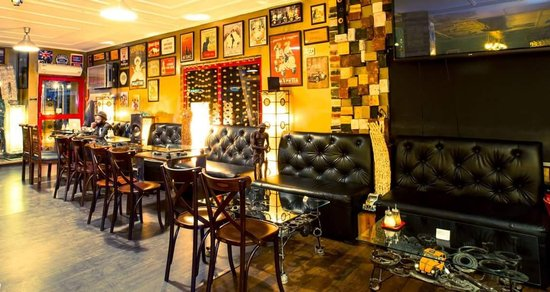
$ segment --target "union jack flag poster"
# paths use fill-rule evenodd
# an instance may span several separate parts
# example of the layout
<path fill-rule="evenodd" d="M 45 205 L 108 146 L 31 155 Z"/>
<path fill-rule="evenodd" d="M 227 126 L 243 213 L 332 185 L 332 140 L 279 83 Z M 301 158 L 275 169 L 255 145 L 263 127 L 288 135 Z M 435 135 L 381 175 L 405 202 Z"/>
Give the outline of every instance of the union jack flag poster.
<path fill-rule="evenodd" d="M 51 64 L 53 60 L 53 51 L 49 50 L 40 50 L 38 54 L 38 62 L 41 63 L 46 63 Z"/>

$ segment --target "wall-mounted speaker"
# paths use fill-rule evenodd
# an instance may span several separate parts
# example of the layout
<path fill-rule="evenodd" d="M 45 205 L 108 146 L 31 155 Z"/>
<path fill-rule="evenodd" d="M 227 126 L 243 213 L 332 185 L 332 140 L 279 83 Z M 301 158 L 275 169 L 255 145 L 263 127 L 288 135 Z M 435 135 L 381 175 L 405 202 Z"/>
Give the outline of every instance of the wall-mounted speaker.
<path fill-rule="evenodd" d="M 131 143 L 136 143 L 140 144 L 142 140 L 142 138 L 143 118 L 141 114 L 131 114 L 130 127 L 130 135 Z"/>
<path fill-rule="evenodd" d="M 338 34 L 346 34 L 347 32 L 347 25 L 346 8 L 347 10 L 346 0 L 336 0 L 337 8 L 337 22 Z"/>

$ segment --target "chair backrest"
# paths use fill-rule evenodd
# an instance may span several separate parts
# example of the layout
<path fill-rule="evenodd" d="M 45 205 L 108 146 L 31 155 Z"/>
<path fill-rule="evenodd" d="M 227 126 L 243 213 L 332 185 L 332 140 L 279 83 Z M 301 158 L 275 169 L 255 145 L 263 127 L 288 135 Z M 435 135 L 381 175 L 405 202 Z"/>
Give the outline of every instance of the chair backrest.
<path fill-rule="evenodd" d="M 225 217 L 228 223 L 234 226 L 241 234 L 241 245 L 245 245 L 246 237 L 257 243 L 261 241 L 251 233 L 246 230 L 246 210 L 245 193 L 251 183 L 251 178 L 247 176 L 234 178 L 219 178 L 213 177 L 202 171 L 200 175 L 202 181 L 203 189 L 206 199 L 211 204 L 206 204 L 210 222 L 215 222 L 216 218 Z M 212 223 L 211 227 L 216 232 L 219 227 Z M 238 212 L 238 216 L 234 215 Z"/>
<path fill-rule="evenodd" d="M 125 148 L 112 148 L 108 150 L 110 154 L 112 170 L 113 173 L 112 180 L 117 188 L 122 182 L 116 178 L 121 178 L 124 183 L 130 184 L 131 190 L 133 193 L 134 189 L 134 170 L 133 166 L 132 159 L 136 152 Z"/>
<path fill-rule="evenodd" d="M 23 144 L 23 155 L 26 156 L 30 156 L 31 150 L 31 145 L 30 130 L 29 125 L 25 124 L 20 124 L 22 130 Z"/>
<path fill-rule="evenodd" d="M 72 154 L 70 146 L 71 141 L 70 137 L 66 136 L 59 136 L 55 138 L 56 151 L 58 156 L 58 165 L 61 166 L 69 166 L 72 162 Z"/>
<path fill-rule="evenodd" d="M 111 161 L 110 160 L 110 154 L 107 148 L 102 146 L 98 146 L 92 143 L 86 145 L 90 152 L 93 166 L 94 172 L 98 180 L 105 179 L 108 186 L 110 182 L 114 185 L 112 182 L 113 177 Z"/>
<path fill-rule="evenodd" d="M 42 151 L 41 150 L 41 143 L 40 138 L 38 132 L 38 127 L 36 126 L 29 126 L 30 131 L 30 155 L 33 157 L 41 158 Z"/>
<path fill-rule="evenodd" d="M 198 221 L 201 221 L 205 226 L 209 226 L 208 219 L 198 215 L 198 201 L 205 197 L 199 194 L 199 178 L 202 168 L 198 167 L 194 168 L 178 169 L 172 168 L 165 162 L 161 167 L 163 173 L 166 189 L 166 210 L 167 214 L 171 214 L 170 219 L 174 219 L 183 212 L 188 212 L 197 220 L 194 220 L 194 227 L 198 226 Z M 178 210 L 175 206 L 183 208 L 183 211 Z"/>

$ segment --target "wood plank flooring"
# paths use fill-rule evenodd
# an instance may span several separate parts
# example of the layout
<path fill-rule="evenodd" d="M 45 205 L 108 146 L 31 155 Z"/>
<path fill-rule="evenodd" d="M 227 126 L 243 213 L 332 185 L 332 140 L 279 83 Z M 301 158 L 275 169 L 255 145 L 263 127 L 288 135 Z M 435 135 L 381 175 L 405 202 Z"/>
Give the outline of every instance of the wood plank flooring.
<path fill-rule="evenodd" d="M 144 203 L 145 224 L 136 223 L 133 241 L 127 241 L 127 218 L 123 217 L 117 224 L 114 233 L 99 230 L 101 203 L 99 203 L 91 224 L 86 224 L 91 197 L 86 198 L 86 204 L 81 208 L 77 200 L 70 202 L 52 198 L 54 181 L 43 178 L 41 189 L 21 182 L 21 166 L 0 166 L 0 292 L 23 291 L 189 291 L 190 275 L 190 232 L 181 230 L 169 283 L 163 281 L 168 241 L 168 232 L 161 233 L 157 222 L 153 196 Z M 285 268 L 289 276 L 289 283 L 285 285 L 286 291 L 369 291 L 368 282 L 372 268 L 369 259 L 371 248 L 364 243 L 353 244 L 324 239 L 325 256 L 316 255 L 314 251 L 314 238 L 297 235 L 286 246 Z M 249 274 L 249 291 L 276 291 L 277 287 L 274 275 L 273 258 L 270 248 L 263 248 L 253 261 Z M 445 291 L 428 284 L 413 279 L 394 277 L 382 285 L 381 291 Z M 235 291 L 236 283 L 230 273 L 223 274 L 227 269 L 226 251 L 221 250 L 216 273 L 221 275 L 214 283 L 214 291 Z M 198 282 L 205 278 L 206 267 L 202 264 Z M 538 291 L 530 288 L 523 291 Z M 111 222 L 107 219 L 107 228 Z M 64 194 L 63 186 L 60 194 Z"/>

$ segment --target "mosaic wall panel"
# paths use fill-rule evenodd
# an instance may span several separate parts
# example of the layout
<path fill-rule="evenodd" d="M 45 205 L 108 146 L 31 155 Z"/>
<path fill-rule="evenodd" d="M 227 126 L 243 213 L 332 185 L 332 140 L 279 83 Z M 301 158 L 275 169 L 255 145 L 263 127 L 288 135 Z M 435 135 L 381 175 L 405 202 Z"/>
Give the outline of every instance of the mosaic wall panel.
<path fill-rule="evenodd" d="M 391 0 L 342 0 L 337 2 L 341 4 L 332 3 L 329 9 L 330 57 L 330 67 L 331 75 L 330 79 L 332 106 L 332 115 L 331 128 L 333 132 L 346 132 L 369 133 L 369 121 L 380 120 L 383 127 L 387 122 L 388 116 L 389 72 L 387 66 L 387 57 L 386 43 L 392 33 L 392 23 Z M 341 12 L 344 6 L 347 13 L 344 20 Z M 382 130 L 387 134 L 387 128 Z"/>
<path fill-rule="evenodd" d="M 258 107 L 258 100 L 260 83 L 259 72 L 259 65 L 255 64 L 246 65 L 225 67 L 222 70 L 222 96 L 223 118 L 223 124 L 230 125 L 237 125 L 248 126 L 257 124 L 259 108 Z"/>
<path fill-rule="evenodd" d="M 220 107 L 218 103 L 218 94 L 217 90 L 218 86 L 218 70 L 213 68 L 214 69 L 200 69 L 192 71 L 187 71 L 186 76 L 189 100 L 191 102 L 210 102 L 211 122 L 213 124 L 219 124 L 220 120 L 219 115 Z"/>

